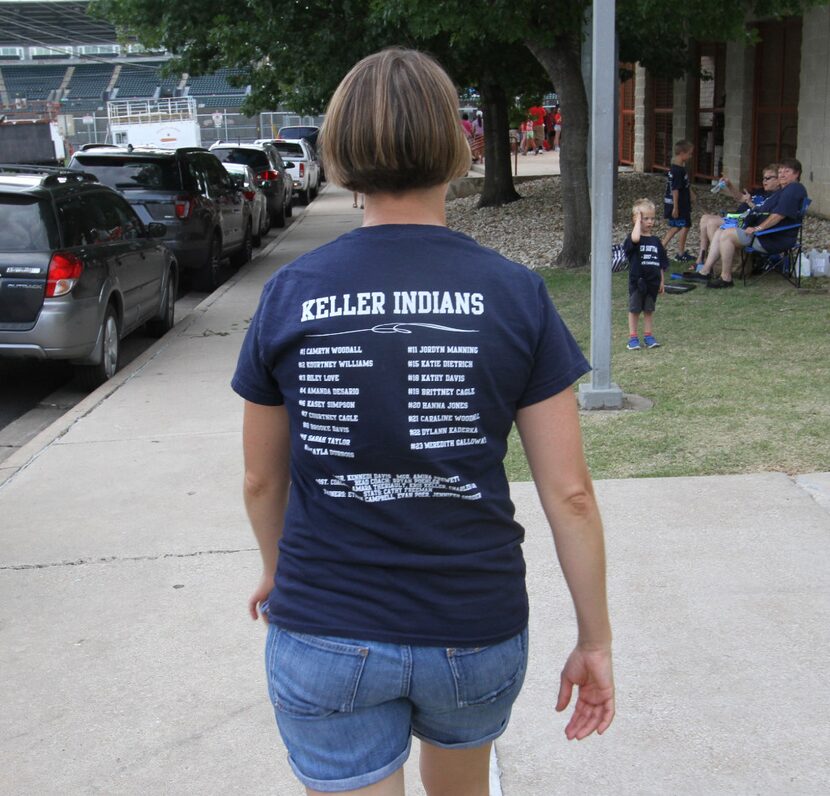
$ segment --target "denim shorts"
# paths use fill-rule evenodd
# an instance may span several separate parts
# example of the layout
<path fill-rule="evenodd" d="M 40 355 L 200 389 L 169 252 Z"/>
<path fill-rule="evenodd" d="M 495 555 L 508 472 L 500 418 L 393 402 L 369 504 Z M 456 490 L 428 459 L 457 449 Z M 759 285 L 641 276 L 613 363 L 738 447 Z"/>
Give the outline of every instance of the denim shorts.
<path fill-rule="evenodd" d="M 668 217 L 666 220 L 668 226 L 680 228 L 691 227 L 691 217 L 682 217 L 676 218 Z"/>
<path fill-rule="evenodd" d="M 270 624 L 265 653 L 269 694 L 292 769 L 304 786 L 324 792 L 346 791 L 368 786 L 389 776 L 404 764 L 409 754 L 412 735 L 438 747 L 457 749 L 478 747 L 501 735 L 507 726 L 513 704 L 522 686 L 527 662 L 527 629 L 506 641 L 485 647 L 459 648 L 415 646 L 296 633 Z"/>
<path fill-rule="evenodd" d="M 750 247 L 756 251 L 763 253 L 767 253 L 762 244 L 754 234 L 747 233 L 745 229 L 737 228 L 736 231 L 737 238 L 741 246 Z"/>

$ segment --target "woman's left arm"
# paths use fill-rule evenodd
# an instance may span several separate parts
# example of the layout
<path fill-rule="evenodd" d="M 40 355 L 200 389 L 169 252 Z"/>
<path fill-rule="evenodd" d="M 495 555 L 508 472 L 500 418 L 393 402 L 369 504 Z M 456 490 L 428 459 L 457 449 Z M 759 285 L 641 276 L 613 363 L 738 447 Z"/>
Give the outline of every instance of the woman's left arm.
<path fill-rule="evenodd" d="M 248 601 L 248 609 L 252 619 L 258 619 L 258 605 L 266 599 L 272 589 L 278 560 L 278 544 L 282 536 L 285 511 L 288 498 L 290 454 L 290 440 L 288 414 L 285 406 L 267 406 L 245 401 L 243 423 L 244 480 L 243 493 L 247 514 L 259 546 L 263 564 L 261 579 Z"/>

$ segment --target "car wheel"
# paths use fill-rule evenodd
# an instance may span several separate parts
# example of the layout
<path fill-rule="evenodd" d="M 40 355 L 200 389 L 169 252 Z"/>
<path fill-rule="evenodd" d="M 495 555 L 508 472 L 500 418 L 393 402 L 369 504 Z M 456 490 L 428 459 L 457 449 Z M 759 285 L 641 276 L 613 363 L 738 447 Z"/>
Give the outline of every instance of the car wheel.
<path fill-rule="evenodd" d="M 310 190 L 308 185 L 305 190 L 299 192 L 298 196 L 300 203 L 304 205 L 308 205 L 311 201 Z"/>
<path fill-rule="evenodd" d="M 118 369 L 120 353 L 120 332 L 116 310 L 113 306 L 108 305 L 101 328 L 101 340 L 102 338 L 100 361 L 94 365 L 77 367 L 77 379 L 83 388 L 93 390 L 114 376 Z"/>
<path fill-rule="evenodd" d="M 318 185 L 315 185 L 313 189 L 309 189 L 310 193 L 310 197 L 312 200 L 316 198 L 318 194 Z"/>
<path fill-rule="evenodd" d="M 220 282 L 221 260 L 221 242 L 218 234 L 214 234 L 205 260 L 202 267 L 196 274 L 194 278 L 194 286 L 199 290 L 207 292 L 211 292 L 219 286 Z"/>
<path fill-rule="evenodd" d="M 146 325 L 147 332 L 152 336 L 160 338 L 174 327 L 175 323 L 175 304 L 177 293 L 177 282 L 175 269 L 171 269 L 168 275 L 167 285 L 163 301 L 163 316 L 149 320 Z"/>
<path fill-rule="evenodd" d="M 293 216 L 293 191 L 285 201 L 285 215 L 288 219 Z"/>
<path fill-rule="evenodd" d="M 246 227 L 245 234 L 243 240 L 242 248 L 235 252 L 231 259 L 232 264 L 235 268 L 239 268 L 251 261 L 253 249 L 253 238 L 250 220 Z"/>
<path fill-rule="evenodd" d="M 272 215 L 272 225 L 281 228 L 286 225 L 286 217 L 285 206 L 284 201 Z"/>

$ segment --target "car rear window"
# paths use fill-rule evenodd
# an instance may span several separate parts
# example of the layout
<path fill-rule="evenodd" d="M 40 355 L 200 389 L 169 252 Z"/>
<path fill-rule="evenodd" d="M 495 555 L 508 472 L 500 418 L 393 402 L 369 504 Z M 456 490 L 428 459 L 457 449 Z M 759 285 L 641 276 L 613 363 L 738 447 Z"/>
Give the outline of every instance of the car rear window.
<path fill-rule="evenodd" d="M 0 251 L 12 252 L 35 251 L 47 251 L 58 247 L 56 221 L 49 199 L 15 195 L 0 194 L 0 217 L 3 221 L 0 225 Z"/>
<path fill-rule="evenodd" d="M 295 126 L 293 127 L 284 127 L 279 130 L 279 136 L 286 138 L 313 138 L 318 131 L 318 127 L 304 126 Z"/>
<path fill-rule="evenodd" d="M 300 144 L 286 143 L 275 143 L 274 146 L 283 158 L 304 158 L 304 153 Z"/>
<path fill-rule="evenodd" d="M 96 176 L 100 182 L 119 190 L 146 190 L 177 191 L 182 189 L 177 162 L 172 158 L 123 157 L 81 155 L 75 157 L 75 164 Z"/>
<path fill-rule="evenodd" d="M 264 151 L 249 149 L 218 149 L 211 149 L 211 153 L 224 162 L 235 164 L 241 164 L 251 166 L 256 171 L 261 171 L 270 168 L 267 156 Z"/>

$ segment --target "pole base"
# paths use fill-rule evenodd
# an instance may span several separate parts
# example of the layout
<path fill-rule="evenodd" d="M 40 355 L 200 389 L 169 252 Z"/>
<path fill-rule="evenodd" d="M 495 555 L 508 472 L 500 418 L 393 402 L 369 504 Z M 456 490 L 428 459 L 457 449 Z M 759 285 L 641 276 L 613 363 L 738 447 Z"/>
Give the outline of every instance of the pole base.
<path fill-rule="evenodd" d="M 579 384 L 578 399 L 580 408 L 584 410 L 613 409 L 623 409 L 623 393 L 620 387 L 613 383 L 607 388 L 597 388 L 590 384 Z"/>

